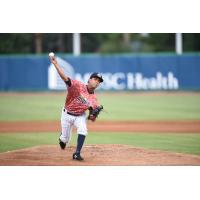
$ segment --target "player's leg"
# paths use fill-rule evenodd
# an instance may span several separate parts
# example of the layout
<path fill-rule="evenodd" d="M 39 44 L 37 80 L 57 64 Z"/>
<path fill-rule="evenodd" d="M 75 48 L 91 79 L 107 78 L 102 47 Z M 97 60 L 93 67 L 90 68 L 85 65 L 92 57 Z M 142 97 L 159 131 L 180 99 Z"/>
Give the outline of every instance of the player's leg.
<path fill-rule="evenodd" d="M 78 137 L 77 138 L 77 144 L 75 153 L 73 155 L 73 159 L 79 160 L 79 161 L 83 160 L 83 159 L 80 154 L 87 134 L 86 116 L 86 115 L 82 115 L 82 116 L 77 117 L 74 123 L 75 127 L 76 125 Z"/>
<path fill-rule="evenodd" d="M 72 128 L 73 124 L 73 120 L 76 119 L 72 116 L 69 116 L 63 108 L 61 116 L 61 134 L 59 138 L 59 142 L 61 149 L 65 149 L 66 145 L 68 145 L 70 143 L 71 137 Z"/>
<path fill-rule="evenodd" d="M 61 148 L 64 149 L 65 149 L 66 145 L 69 145 L 71 138 L 71 133 L 72 127 L 69 123 L 65 123 L 64 126 L 62 123 L 62 128 L 60 137 L 59 138 L 59 143 Z"/>

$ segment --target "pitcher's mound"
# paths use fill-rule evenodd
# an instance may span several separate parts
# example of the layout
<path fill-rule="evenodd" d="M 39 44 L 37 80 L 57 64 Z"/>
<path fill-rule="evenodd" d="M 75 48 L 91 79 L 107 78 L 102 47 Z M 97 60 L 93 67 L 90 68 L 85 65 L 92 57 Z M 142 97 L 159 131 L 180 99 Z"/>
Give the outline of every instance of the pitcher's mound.
<path fill-rule="evenodd" d="M 9 166 L 7 165 L 22 166 L 61 166 L 107 166 L 107 165 L 111 166 L 146 165 L 196 165 L 200 165 L 200 156 L 189 155 L 187 154 L 167 152 L 158 150 L 152 150 L 140 148 L 135 148 L 131 146 L 125 145 L 87 145 L 83 147 L 82 156 L 84 157 L 84 161 L 81 162 L 72 160 L 72 155 L 75 149 L 75 146 L 68 147 L 64 150 L 61 150 L 58 146 L 52 145 L 47 145 L 43 146 L 40 146 L 8 152 L 0 154 L 0 165 Z"/>

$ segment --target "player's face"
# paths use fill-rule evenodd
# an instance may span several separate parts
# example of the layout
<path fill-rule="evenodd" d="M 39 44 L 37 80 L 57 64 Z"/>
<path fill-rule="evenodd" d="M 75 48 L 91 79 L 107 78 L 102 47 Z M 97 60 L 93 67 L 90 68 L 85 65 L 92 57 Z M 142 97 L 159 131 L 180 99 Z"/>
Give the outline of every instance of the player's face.
<path fill-rule="evenodd" d="M 95 89 L 99 86 L 100 82 L 99 78 L 95 77 L 94 77 L 90 79 L 89 79 L 88 83 L 89 87 L 93 88 L 94 89 Z"/>

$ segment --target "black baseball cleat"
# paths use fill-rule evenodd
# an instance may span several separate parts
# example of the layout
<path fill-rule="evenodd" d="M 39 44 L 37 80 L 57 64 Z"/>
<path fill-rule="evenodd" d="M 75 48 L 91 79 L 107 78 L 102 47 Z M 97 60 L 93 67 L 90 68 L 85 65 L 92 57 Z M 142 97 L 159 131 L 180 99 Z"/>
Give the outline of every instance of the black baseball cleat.
<path fill-rule="evenodd" d="M 66 146 L 66 143 L 62 142 L 59 138 L 59 142 L 60 148 L 64 150 Z"/>
<path fill-rule="evenodd" d="M 83 161 L 84 160 L 82 156 L 81 158 L 81 155 L 77 153 L 74 153 L 73 156 L 73 160 Z"/>

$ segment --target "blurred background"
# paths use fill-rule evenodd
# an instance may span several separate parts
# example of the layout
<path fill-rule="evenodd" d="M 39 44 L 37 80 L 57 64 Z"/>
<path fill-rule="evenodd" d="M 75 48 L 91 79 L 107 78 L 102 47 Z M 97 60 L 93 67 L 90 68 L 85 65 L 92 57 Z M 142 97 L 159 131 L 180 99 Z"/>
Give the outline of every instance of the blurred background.
<path fill-rule="evenodd" d="M 80 39 L 81 53 L 136 53 L 171 52 L 175 52 L 176 34 L 174 33 L 83 33 L 79 35 Z M 74 34 L 70 33 L 11 33 L 7 34 L 0 34 L 0 54 L 31 54 L 38 53 L 36 54 L 46 53 L 52 51 L 59 53 L 73 53 L 73 38 Z M 195 52 L 200 51 L 200 33 L 183 33 L 181 36 L 183 41 L 182 46 L 183 52 Z"/>
<path fill-rule="evenodd" d="M 0 34 L 0 91 L 45 90 L 65 90 L 66 87 L 49 61 L 48 52 L 55 52 L 59 63 L 64 70 L 70 77 L 87 83 L 88 78 L 92 72 L 101 72 L 105 80 L 99 89 L 109 91 L 119 91 L 128 90 L 132 91 L 141 90 L 200 90 L 200 34 L 196 33 L 6 33 Z"/>

